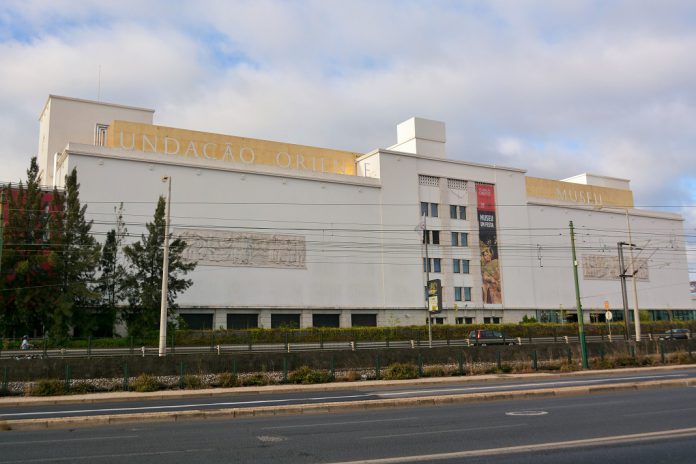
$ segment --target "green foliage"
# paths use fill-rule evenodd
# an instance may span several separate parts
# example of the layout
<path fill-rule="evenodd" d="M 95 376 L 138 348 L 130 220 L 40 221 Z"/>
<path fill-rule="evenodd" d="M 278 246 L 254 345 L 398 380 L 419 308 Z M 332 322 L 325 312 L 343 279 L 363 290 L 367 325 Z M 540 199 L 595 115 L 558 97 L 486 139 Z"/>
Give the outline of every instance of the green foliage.
<path fill-rule="evenodd" d="M 70 391 L 73 394 L 83 394 L 92 393 L 100 391 L 98 387 L 91 383 L 84 381 L 77 381 L 72 383 Z"/>
<path fill-rule="evenodd" d="M 237 387 L 239 384 L 238 377 L 235 373 L 225 372 L 223 373 L 217 374 L 213 384 L 218 387 L 225 388 L 230 388 Z"/>
<path fill-rule="evenodd" d="M 418 378 L 418 367 L 412 364 L 394 363 L 387 367 L 387 368 L 383 374 L 383 378 L 386 380 L 396 380 L 413 379 Z"/>
<path fill-rule="evenodd" d="M 48 396 L 63 395 L 67 393 L 65 389 L 65 382 L 61 380 L 55 379 L 41 379 L 36 382 L 31 388 L 29 393 L 33 396 Z"/>
<path fill-rule="evenodd" d="M 255 373 L 251 375 L 242 378 L 240 382 L 242 386 L 260 386 L 269 385 L 271 382 L 267 375 L 260 373 Z"/>
<path fill-rule="evenodd" d="M 165 387 L 153 376 L 146 374 L 140 374 L 130 385 L 131 389 L 137 392 L 151 392 L 160 390 Z"/>
<path fill-rule="evenodd" d="M 205 386 L 203 382 L 199 376 L 195 375 L 189 375 L 184 375 L 182 386 L 185 389 L 200 389 Z"/>
<path fill-rule="evenodd" d="M 425 368 L 423 373 L 424 377 L 443 377 L 447 376 L 447 374 L 444 368 L 440 366 L 432 366 L 427 368 Z"/>
<path fill-rule="evenodd" d="M 536 318 L 534 317 L 530 317 L 525 314 L 521 322 L 523 324 L 535 324 L 538 322 Z"/>
<path fill-rule="evenodd" d="M 303 366 L 289 373 L 288 379 L 290 383 L 299 384 L 310 384 L 327 383 L 331 381 L 331 374 L 325 371 L 313 369 L 307 366 Z"/>
<path fill-rule="evenodd" d="M 146 224 L 147 234 L 143 234 L 140 241 L 124 247 L 123 252 L 129 264 L 124 282 L 124 294 L 128 301 L 128 307 L 124 309 L 123 315 L 131 335 L 141 336 L 158 325 L 160 310 L 165 220 L 165 199 L 160 195 L 152 222 Z M 167 300 L 170 316 L 176 309 L 175 300 L 178 294 L 186 290 L 192 285 L 192 281 L 182 277 L 195 268 L 196 263 L 183 261 L 182 255 L 186 246 L 185 241 L 177 238 L 169 243 L 169 271 Z"/>

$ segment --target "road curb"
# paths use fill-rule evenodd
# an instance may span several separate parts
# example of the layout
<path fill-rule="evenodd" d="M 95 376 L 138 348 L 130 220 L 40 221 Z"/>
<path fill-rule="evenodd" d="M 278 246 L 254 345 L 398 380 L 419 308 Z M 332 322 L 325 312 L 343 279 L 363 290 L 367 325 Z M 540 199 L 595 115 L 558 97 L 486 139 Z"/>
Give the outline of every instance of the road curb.
<path fill-rule="evenodd" d="M 611 372 L 618 375 L 640 372 L 642 373 L 691 369 L 695 368 L 696 364 L 614 369 L 610 371 L 606 370 L 588 370 L 584 371 L 514 374 L 499 374 L 415 379 L 390 381 L 376 380 L 349 382 L 337 382 L 308 385 L 274 385 L 255 387 L 216 388 L 196 390 L 169 390 L 145 393 L 131 392 L 96 393 L 81 395 L 68 395 L 48 397 L 0 397 L 0 407 L 42 406 L 49 405 L 96 403 L 119 401 L 161 400 L 227 396 L 231 394 L 240 395 L 252 395 L 266 393 L 328 392 L 347 389 L 358 389 L 368 387 L 384 387 L 414 385 L 435 385 L 443 383 L 459 383 L 484 382 L 508 379 L 544 380 L 572 377 L 581 377 Z"/>
<path fill-rule="evenodd" d="M 464 394 L 436 397 L 422 397 L 357 401 L 341 403 L 324 403 L 304 405 L 266 406 L 251 408 L 232 408 L 213 410 L 197 410 L 173 412 L 140 413 L 40 419 L 25 419 L 0 421 L 0 430 L 25 430 L 58 429 L 105 425 L 116 425 L 143 422 L 151 423 L 225 419 L 313 414 L 404 407 L 435 406 L 439 405 L 469 403 L 550 397 L 562 397 L 598 394 L 621 391 L 685 387 L 696 386 L 696 379 L 672 379 L 637 383 L 630 382 L 608 385 L 561 387 L 562 388 L 476 393 Z"/>

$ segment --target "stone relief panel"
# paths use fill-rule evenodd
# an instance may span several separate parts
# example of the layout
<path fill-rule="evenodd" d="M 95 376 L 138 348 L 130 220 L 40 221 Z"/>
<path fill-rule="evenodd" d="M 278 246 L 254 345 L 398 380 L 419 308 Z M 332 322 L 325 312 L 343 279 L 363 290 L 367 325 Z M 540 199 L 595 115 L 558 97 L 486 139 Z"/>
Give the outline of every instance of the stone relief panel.
<path fill-rule="evenodd" d="M 586 255 L 582 257 L 582 263 L 583 277 L 586 279 L 609 280 L 615 280 L 619 278 L 619 261 L 618 256 L 613 257 L 600 255 Z M 648 262 L 647 258 L 634 258 L 634 262 L 635 266 L 638 271 L 637 276 L 637 280 L 645 281 L 649 281 Z M 628 270 L 626 274 L 631 274 L 630 257 L 625 255 L 625 264 Z"/>
<path fill-rule="evenodd" d="M 183 255 L 184 259 L 198 262 L 198 266 L 254 267 L 296 269 L 306 269 L 306 246 L 304 236 L 250 232 L 225 231 L 204 229 L 178 229 L 173 232 L 173 237 L 185 240 L 188 245 Z"/>

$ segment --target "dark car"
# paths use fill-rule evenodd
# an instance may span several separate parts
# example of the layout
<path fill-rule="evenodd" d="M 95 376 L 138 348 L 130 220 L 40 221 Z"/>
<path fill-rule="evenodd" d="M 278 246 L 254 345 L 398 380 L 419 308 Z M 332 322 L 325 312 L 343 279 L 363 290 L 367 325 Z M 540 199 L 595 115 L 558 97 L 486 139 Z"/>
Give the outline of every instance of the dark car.
<path fill-rule="evenodd" d="M 498 331 L 483 329 L 477 329 L 470 332 L 468 337 L 470 344 L 482 346 L 499 344 L 516 345 L 516 339 L 507 337 L 502 333 Z"/>
<path fill-rule="evenodd" d="M 659 340 L 677 340 L 681 339 L 682 340 L 689 339 L 689 329 L 670 329 L 664 334 L 659 336 Z"/>

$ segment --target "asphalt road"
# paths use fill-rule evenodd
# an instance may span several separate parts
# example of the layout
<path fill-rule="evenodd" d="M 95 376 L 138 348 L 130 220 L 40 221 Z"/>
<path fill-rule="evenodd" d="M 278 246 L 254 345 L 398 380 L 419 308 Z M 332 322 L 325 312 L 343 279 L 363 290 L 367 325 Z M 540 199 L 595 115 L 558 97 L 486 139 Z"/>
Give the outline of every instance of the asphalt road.
<path fill-rule="evenodd" d="M 651 371 L 635 373 L 627 373 L 619 371 L 605 371 L 600 374 L 583 376 L 573 375 L 548 378 L 521 379 L 517 378 L 493 379 L 484 381 L 469 377 L 435 385 L 363 386 L 358 382 L 352 383 L 349 387 L 327 391 L 312 391 L 277 393 L 244 393 L 240 392 L 219 396 L 194 397 L 170 399 L 132 400 L 109 401 L 92 404 L 76 404 L 4 406 L 0 402 L 0 419 L 8 420 L 122 414 L 173 411 L 201 410 L 306 404 L 351 402 L 384 399 L 456 395 L 469 393 L 551 389 L 565 387 L 595 385 L 609 385 L 628 382 L 637 383 L 660 380 L 692 378 L 696 377 L 696 368 L 687 369 Z"/>
<path fill-rule="evenodd" d="M 674 388 L 667 390 L 645 390 L 585 396 L 459 404 L 436 407 L 368 410 L 338 413 L 225 420 L 187 421 L 179 423 L 144 423 L 135 425 L 35 431 L 12 431 L 0 434 L 0 464 L 45 462 L 134 463 L 331 463 L 360 462 L 374 464 L 417 462 L 472 463 L 632 463 L 696 463 L 696 388 Z"/>

